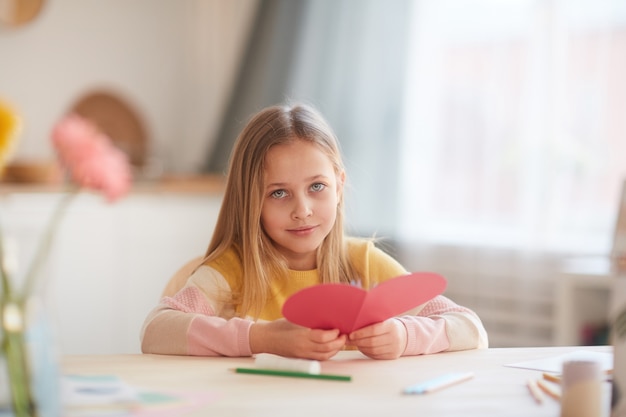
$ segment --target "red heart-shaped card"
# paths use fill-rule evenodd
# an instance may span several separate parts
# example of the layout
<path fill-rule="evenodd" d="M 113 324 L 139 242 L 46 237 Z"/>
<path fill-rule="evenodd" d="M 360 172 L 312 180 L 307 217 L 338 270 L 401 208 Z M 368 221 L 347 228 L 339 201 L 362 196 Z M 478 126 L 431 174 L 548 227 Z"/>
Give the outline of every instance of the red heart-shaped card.
<path fill-rule="evenodd" d="M 408 311 L 426 302 L 443 293 L 446 287 L 446 279 L 436 273 L 420 272 L 400 276 L 384 281 L 369 291 L 348 284 L 321 284 L 306 288 L 297 292 L 287 299 L 282 310 L 284 317 L 291 322 L 305 327 L 317 329 L 337 329 L 346 334 L 371 324 L 380 322 Z"/>

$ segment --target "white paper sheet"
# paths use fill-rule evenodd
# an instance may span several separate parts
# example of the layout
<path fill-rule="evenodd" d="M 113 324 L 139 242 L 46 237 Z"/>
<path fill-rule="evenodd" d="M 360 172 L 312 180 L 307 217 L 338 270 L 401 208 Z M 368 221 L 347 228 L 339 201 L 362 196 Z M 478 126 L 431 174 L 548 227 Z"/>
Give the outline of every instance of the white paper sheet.
<path fill-rule="evenodd" d="M 613 353 L 599 352 L 579 350 L 566 354 L 539 359 L 508 364 L 503 366 L 530 369 L 553 373 L 561 373 L 562 371 L 563 363 L 570 360 L 590 360 L 599 362 L 604 371 L 613 369 Z"/>

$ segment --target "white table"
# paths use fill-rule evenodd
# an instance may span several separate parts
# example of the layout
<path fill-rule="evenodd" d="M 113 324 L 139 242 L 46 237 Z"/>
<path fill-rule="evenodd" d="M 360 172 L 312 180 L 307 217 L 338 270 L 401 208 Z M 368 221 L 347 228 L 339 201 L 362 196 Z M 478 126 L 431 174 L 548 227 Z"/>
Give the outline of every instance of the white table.
<path fill-rule="evenodd" d="M 185 390 L 199 391 L 214 399 L 185 416 L 296 416 L 300 417 L 365 416 L 436 416 L 493 417 L 518 416 L 558 416 L 560 408 L 558 401 L 548 398 L 541 404 L 536 404 L 525 385 L 529 378 L 541 378 L 542 371 L 508 367 L 503 365 L 529 360 L 551 357 L 581 349 L 605 352 L 613 352 L 611 346 L 585 347 L 567 347 L 523 348 L 500 348 L 408 357 L 390 361 L 380 361 L 369 359 L 357 352 L 340 352 L 334 359 L 322 363 L 322 373 L 352 375 L 352 381 L 348 382 L 238 374 L 231 372 L 231 367 L 253 367 L 253 358 L 215 358 L 148 355 L 112 355 L 70 356 L 62 358 L 62 366 L 64 373 L 85 374 L 114 374 L 134 386 L 158 391 Z M 476 374 L 473 379 L 428 395 L 403 395 L 401 391 L 404 387 L 451 371 L 471 371 Z M 610 385 L 605 383 L 605 400 L 608 407 Z M 181 415 L 172 410 L 171 416 Z"/>

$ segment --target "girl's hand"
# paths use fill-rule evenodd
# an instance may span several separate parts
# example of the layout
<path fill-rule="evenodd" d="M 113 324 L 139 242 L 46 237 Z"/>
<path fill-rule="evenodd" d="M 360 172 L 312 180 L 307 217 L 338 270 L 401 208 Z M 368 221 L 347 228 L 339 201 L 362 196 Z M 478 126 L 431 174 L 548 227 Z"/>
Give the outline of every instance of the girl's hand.
<path fill-rule="evenodd" d="M 342 349 L 347 339 L 347 335 L 339 335 L 339 330 L 315 330 L 296 325 L 283 318 L 269 322 L 255 322 L 250 329 L 250 344 L 252 353 L 270 353 L 282 356 L 323 361 L 329 359 Z"/>
<path fill-rule="evenodd" d="M 351 333 L 348 339 L 348 343 L 355 346 L 364 354 L 374 359 L 395 359 L 399 357 L 404 353 L 407 343 L 408 336 L 406 328 L 402 322 L 394 318 L 362 328 Z"/>

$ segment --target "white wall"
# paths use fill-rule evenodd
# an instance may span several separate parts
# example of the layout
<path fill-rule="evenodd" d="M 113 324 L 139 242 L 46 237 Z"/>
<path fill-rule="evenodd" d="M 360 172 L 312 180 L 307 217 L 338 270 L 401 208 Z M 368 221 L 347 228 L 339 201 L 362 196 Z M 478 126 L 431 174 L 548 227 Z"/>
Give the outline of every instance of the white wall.
<path fill-rule="evenodd" d="M 193 172 L 201 166 L 212 146 L 212 139 L 224 110 L 225 100 L 233 82 L 244 42 L 257 1 L 240 0 L 47 0 L 41 15 L 31 24 L 16 28 L 0 26 L 0 97 L 16 105 L 24 120 L 25 126 L 16 158 L 25 159 L 50 159 L 52 154 L 48 141 L 48 133 L 52 125 L 83 94 L 96 88 L 107 88 L 120 95 L 140 111 L 150 135 L 150 154 L 159 160 L 169 172 Z"/>

